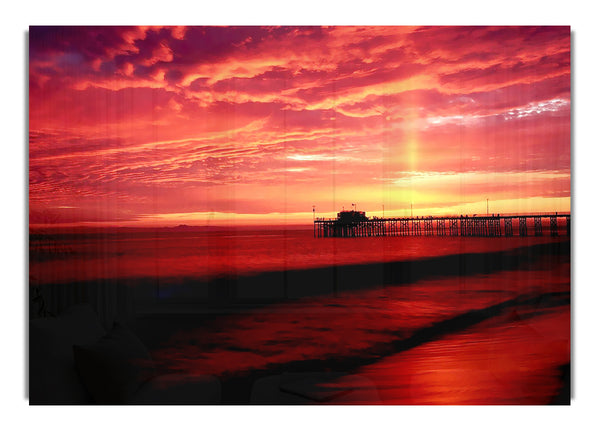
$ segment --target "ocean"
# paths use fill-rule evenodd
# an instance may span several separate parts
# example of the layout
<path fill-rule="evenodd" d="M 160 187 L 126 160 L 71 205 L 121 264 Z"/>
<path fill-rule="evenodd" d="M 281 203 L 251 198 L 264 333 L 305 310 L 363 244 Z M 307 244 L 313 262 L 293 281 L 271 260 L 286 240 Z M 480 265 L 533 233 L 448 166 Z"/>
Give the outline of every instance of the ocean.
<path fill-rule="evenodd" d="M 564 236 L 493 238 L 425 237 L 314 238 L 312 228 L 240 228 L 214 229 L 184 227 L 169 229 L 80 229 L 30 232 L 30 287 L 109 285 L 132 293 L 134 314 L 143 315 L 186 315 L 186 324 L 167 331 L 163 327 L 160 340 L 149 344 L 157 367 L 165 371 L 216 375 L 227 387 L 251 390 L 253 382 L 277 373 L 331 371 L 361 376 L 366 382 L 362 392 L 356 388 L 351 403 L 368 404 L 544 404 L 569 402 L 570 354 L 570 240 Z M 232 403 L 243 403 L 248 396 L 225 395 Z M 331 379 L 330 387 L 343 386 L 343 379 Z"/>

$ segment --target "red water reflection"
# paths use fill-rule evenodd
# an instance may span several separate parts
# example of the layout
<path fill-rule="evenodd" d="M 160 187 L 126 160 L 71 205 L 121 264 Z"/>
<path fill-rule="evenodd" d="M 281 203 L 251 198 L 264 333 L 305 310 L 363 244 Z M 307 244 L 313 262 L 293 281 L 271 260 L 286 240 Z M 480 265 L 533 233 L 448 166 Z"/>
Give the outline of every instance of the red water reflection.
<path fill-rule="evenodd" d="M 569 264 L 565 263 L 551 268 L 499 272 L 485 276 L 442 279 L 349 294 L 342 297 L 305 300 L 292 305 L 265 307 L 242 316 L 228 316 L 213 323 L 217 333 L 203 330 L 181 332 L 163 349 L 153 352 L 155 359 L 171 370 L 192 373 L 208 373 L 222 376 L 297 361 L 332 358 L 361 357 L 373 363 L 354 371 L 369 378 L 379 392 L 379 400 L 362 399 L 360 403 L 419 404 L 541 404 L 549 402 L 561 386 L 558 367 L 570 361 L 569 328 L 570 311 L 568 305 L 538 304 L 535 308 L 528 302 L 508 308 L 476 325 L 379 360 L 373 359 L 378 347 L 408 337 L 417 330 L 437 324 L 443 329 L 444 321 L 472 310 L 482 309 L 509 299 L 552 293 L 569 294 Z"/>
<path fill-rule="evenodd" d="M 506 315 L 496 318 L 456 335 L 448 336 L 385 359 L 377 363 L 361 369 L 357 372 L 369 378 L 377 388 L 380 398 L 377 403 L 396 404 L 547 404 L 559 393 L 562 384 L 559 367 L 570 362 L 570 311 L 567 305 L 540 315 L 509 321 Z"/>
<path fill-rule="evenodd" d="M 496 238 L 491 241 L 487 238 L 446 237 L 442 238 L 400 237 L 356 238 L 350 243 L 344 238 L 314 239 L 312 230 L 269 231 L 241 230 L 212 232 L 144 231 L 139 232 L 96 230 L 88 233 L 58 233 L 34 234 L 30 241 L 30 281 L 35 284 L 56 283 L 103 279 L 190 277 L 202 279 L 224 276 L 243 275 L 274 271 L 417 259 L 455 254 L 491 252 L 556 241 L 550 237 L 528 237 Z"/>
<path fill-rule="evenodd" d="M 474 276 L 451 276 L 429 279 L 423 273 L 419 282 L 397 286 L 376 287 L 358 291 L 337 291 L 334 296 L 316 297 L 229 314 L 199 325 L 196 330 L 180 331 L 161 347 L 152 352 L 159 368 L 168 371 L 215 375 L 225 379 L 232 375 L 248 375 L 257 370 L 280 370 L 305 361 L 334 361 L 347 371 L 366 376 L 380 394 L 376 400 L 370 397 L 372 387 L 366 389 L 360 403 L 419 404 L 540 404 L 550 402 L 562 386 L 559 367 L 569 362 L 570 309 L 565 302 L 530 302 L 527 298 L 568 297 L 570 292 L 570 256 L 544 256 L 515 269 Z M 48 237 L 33 237 L 30 270 L 32 284 L 103 279 L 186 277 L 209 278 L 224 274 L 231 276 L 275 270 L 314 268 L 320 266 L 406 260 L 465 253 L 485 253 L 562 240 L 547 237 L 535 238 L 359 238 L 350 242 L 344 239 L 321 240 L 312 238 L 312 231 L 277 232 L 198 233 L 132 233 L 127 235 L 65 236 L 52 243 Z M 507 302 L 512 305 L 491 312 L 482 320 L 448 330 L 448 320 Z M 405 347 L 397 345 L 427 328 L 436 328 L 435 335 Z"/>

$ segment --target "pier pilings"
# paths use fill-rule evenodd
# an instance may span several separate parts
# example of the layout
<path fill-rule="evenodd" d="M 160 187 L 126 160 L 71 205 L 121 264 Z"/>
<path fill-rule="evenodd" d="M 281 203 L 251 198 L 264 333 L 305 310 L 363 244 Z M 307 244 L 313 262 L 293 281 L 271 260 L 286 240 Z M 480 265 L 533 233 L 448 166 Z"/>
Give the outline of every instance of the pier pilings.
<path fill-rule="evenodd" d="M 513 221 L 518 220 L 518 236 L 525 237 L 531 234 L 535 236 L 542 236 L 547 234 L 551 236 L 570 235 L 571 231 L 571 225 L 570 214 L 556 214 L 514 215 L 457 216 L 441 217 L 435 217 L 373 218 L 357 221 L 343 221 L 339 219 L 316 218 L 314 222 L 314 236 L 320 238 L 340 237 L 344 238 L 355 237 L 404 236 L 436 236 L 440 237 L 449 236 L 476 237 L 512 237 L 517 233 L 513 228 Z"/>

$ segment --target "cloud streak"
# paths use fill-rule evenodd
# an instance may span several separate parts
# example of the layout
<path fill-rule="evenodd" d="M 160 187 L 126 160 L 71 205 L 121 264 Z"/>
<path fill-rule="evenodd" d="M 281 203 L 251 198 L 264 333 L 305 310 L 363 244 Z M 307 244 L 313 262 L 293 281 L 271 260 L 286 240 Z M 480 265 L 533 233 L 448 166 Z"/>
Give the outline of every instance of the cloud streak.
<path fill-rule="evenodd" d="M 34 27 L 30 28 L 30 213 L 51 214 L 53 222 L 146 223 L 154 215 L 167 225 L 169 213 L 178 221 L 181 215 L 217 211 L 226 214 L 306 213 L 306 222 L 312 220 L 312 204 L 326 214 L 357 200 L 365 210 L 404 208 L 408 197 L 420 199 L 421 207 L 440 208 L 488 199 L 548 199 L 548 210 L 568 211 L 570 191 L 570 32 L 568 27 Z M 448 173 L 472 180 L 449 193 Z M 398 180 L 397 172 L 413 172 Z M 44 223 L 35 215 L 31 223 Z"/>

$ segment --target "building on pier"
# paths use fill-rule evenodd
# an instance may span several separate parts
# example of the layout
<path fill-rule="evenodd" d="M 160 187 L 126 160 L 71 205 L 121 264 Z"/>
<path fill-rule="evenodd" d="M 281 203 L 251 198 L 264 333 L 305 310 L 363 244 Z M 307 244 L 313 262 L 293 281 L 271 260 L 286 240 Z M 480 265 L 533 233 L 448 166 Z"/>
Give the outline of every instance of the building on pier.
<path fill-rule="evenodd" d="M 352 210 L 350 211 L 342 211 L 337 214 L 337 221 L 342 224 L 351 224 L 361 222 L 368 221 L 365 211 L 358 211 Z"/>

